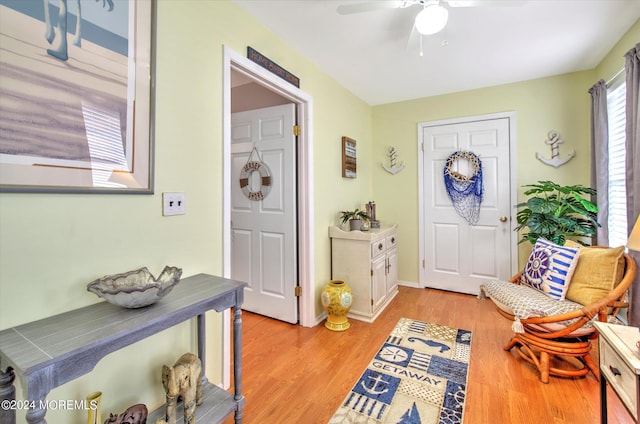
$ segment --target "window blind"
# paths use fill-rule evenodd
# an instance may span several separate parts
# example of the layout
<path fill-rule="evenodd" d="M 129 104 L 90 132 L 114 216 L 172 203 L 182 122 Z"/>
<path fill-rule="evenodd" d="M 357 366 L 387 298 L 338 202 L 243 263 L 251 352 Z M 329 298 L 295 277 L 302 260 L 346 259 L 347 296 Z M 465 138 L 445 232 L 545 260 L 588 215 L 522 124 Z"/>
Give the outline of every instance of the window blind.
<path fill-rule="evenodd" d="M 607 107 L 609 130 L 609 144 L 608 148 L 609 156 L 609 186 L 608 190 L 609 198 L 609 208 L 608 229 L 610 246 L 626 245 L 627 234 L 626 193 L 625 170 L 625 125 L 626 121 L 625 110 L 626 85 L 624 78 L 620 78 L 607 89 Z"/>

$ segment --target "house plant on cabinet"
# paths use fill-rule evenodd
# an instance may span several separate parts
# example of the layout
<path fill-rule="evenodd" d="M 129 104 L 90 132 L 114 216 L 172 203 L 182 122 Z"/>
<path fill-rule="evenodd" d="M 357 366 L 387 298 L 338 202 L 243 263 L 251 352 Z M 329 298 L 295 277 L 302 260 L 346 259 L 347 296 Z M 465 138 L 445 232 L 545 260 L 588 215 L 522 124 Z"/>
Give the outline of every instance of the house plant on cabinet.
<path fill-rule="evenodd" d="M 349 222 L 350 231 L 358 230 L 362 230 L 364 231 L 368 230 L 368 227 L 362 228 L 363 221 L 368 222 L 370 218 L 368 214 L 364 211 L 360 210 L 357 208 L 352 211 L 341 211 L 341 221 L 343 225 Z"/>
<path fill-rule="evenodd" d="M 595 189 L 590 188 L 579 185 L 567 186 L 562 186 L 550 181 L 538 181 L 538 183 L 524 186 L 530 188 L 523 193 L 530 198 L 525 202 L 518 204 L 517 223 L 516 231 L 527 228 L 529 232 L 523 234 L 520 243 L 528 241 L 532 244 L 540 237 L 562 246 L 568 238 L 577 238 L 577 242 L 585 244 L 580 238 L 590 238 L 595 234 L 599 224 L 596 220 L 598 208 L 594 203 L 581 197 L 581 195 L 595 195 Z"/>

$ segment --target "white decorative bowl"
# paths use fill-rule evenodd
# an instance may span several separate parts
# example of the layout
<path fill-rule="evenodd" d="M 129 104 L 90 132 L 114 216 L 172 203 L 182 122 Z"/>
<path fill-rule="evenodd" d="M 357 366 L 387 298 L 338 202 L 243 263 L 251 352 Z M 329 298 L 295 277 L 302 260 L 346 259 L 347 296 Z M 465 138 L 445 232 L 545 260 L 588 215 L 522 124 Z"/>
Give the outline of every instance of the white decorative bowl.
<path fill-rule="evenodd" d="M 120 274 L 105 276 L 92 282 L 87 285 L 87 290 L 115 305 L 127 308 L 138 308 L 150 305 L 154 303 L 169 293 L 172 289 L 180 280 L 182 272 L 181 268 L 166 266 L 158 278 L 156 280 L 146 267 Z"/>

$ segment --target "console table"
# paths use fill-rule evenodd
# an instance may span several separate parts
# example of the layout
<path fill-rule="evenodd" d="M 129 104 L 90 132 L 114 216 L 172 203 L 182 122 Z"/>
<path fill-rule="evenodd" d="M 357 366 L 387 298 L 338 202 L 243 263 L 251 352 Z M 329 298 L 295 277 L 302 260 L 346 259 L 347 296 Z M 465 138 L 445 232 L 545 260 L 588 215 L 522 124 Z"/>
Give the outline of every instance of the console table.
<path fill-rule="evenodd" d="M 196 408 L 197 421 L 204 423 L 219 423 L 234 411 L 236 424 L 241 424 L 244 399 L 241 390 L 241 307 L 246 284 L 206 274 L 198 274 L 184 279 L 164 298 L 153 305 L 138 309 L 126 309 L 104 302 L 98 303 L 37 321 L 0 331 L 0 393 L 5 400 L 16 394 L 13 384 L 16 373 L 21 382 L 25 399 L 30 407 L 25 416 L 29 424 L 45 424 L 46 398 L 51 390 L 90 372 L 104 356 L 189 319 L 197 316 L 197 353 L 202 362 L 204 403 Z M 230 308 L 234 309 L 233 317 L 234 393 L 230 393 L 208 382 L 204 375 L 205 365 L 205 312 L 212 310 L 220 312 Z M 0 411 L 1 424 L 15 424 L 15 411 Z M 149 414 L 148 422 L 155 423 L 157 419 L 164 418 L 164 406 Z"/>

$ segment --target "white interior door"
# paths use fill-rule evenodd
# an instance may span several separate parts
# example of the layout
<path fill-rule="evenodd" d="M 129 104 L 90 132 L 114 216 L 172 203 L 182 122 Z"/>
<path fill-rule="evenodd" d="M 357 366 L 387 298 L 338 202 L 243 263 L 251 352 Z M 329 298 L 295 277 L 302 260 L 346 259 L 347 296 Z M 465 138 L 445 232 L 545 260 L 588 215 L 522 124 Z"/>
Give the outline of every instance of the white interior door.
<path fill-rule="evenodd" d="M 423 286 L 464 293 L 478 294 L 481 281 L 497 278 L 506 279 L 510 277 L 515 249 L 512 243 L 511 215 L 512 211 L 510 161 L 510 125 L 514 124 L 509 117 L 485 119 L 466 122 L 428 123 L 419 124 L 419 136 L 423 151 L 422 194 L 424 215 L 422 224 L 424 261 Z M 447 158 L 456 151 L 470 151 L 479 157 L 482 168 L 484 192 L 477 224 L 471 224 L 457 213 L 448 196 L 444 182 L 444 171 Z M 456 161 L 457 171 L 469 176 L 466 161 Z"/>
<path fill-rule="evenodd" d="M 231 186 L 231 278 L 249 283 L 244 293 L 243 309 L 292 323 L 298 322 L 298 308 L 295 289 L 298 284 L 297 259 L 296 180 L 296 149 L 293 131 L 295 120 L 295 104 L 278 106 L 231 114 L 231 159 L 232 165 Z M 243 191 L 240 182 L 241 172 L 251 155 L 251 161 L 261 160 L 268 168 L 271 177 L 268 193 L 259 171 L 250 172 L 245 190 L 254 193 L 265 192 L 264 199 L 254 195 L 251 200 Z M 260 160 L 252 151 L 256 147 Z"/>

